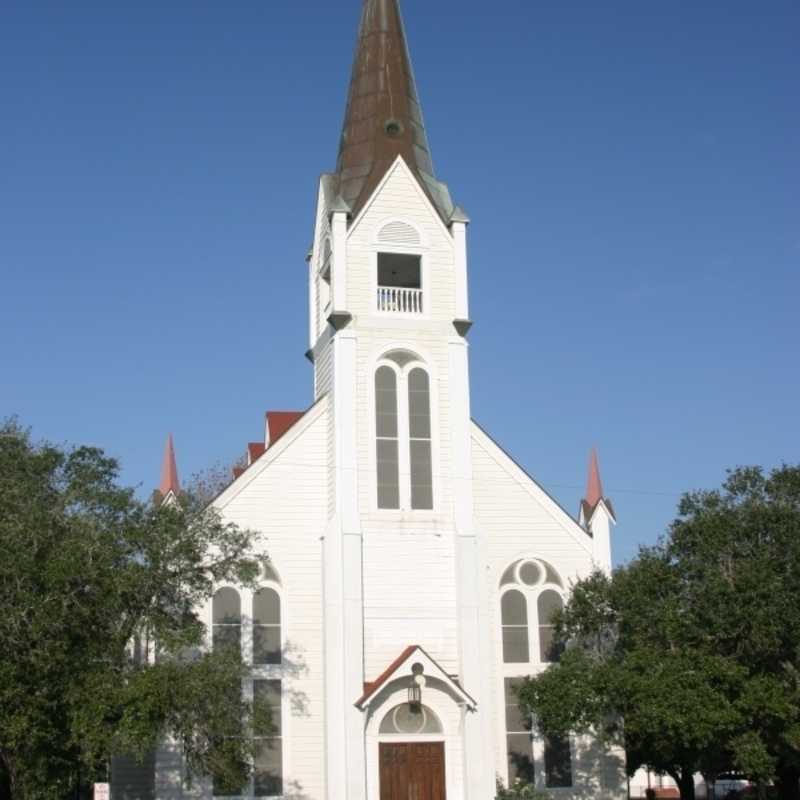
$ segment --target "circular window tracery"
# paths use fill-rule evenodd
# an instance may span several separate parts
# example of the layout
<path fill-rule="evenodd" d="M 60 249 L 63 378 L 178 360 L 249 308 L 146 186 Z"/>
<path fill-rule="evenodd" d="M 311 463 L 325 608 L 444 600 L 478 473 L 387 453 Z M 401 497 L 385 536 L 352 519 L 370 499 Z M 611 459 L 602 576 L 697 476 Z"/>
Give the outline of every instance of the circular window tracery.
<path fill-rule="evenodd" d="M 394 707 L 384 716 L 378 732 L 383 735 L 427 735 L 444 733 L 441 723 L 435 712 L 425 705 L 413 706 L 406 703 Z"/>
<path fill-rule="evenodd" d="M 531 588 L 545 584 L 551 584 L 563 589 L 564 583 L 555 569 L 548 563 L 540 559 L 526 558 L 513 562 L 504 572 L 500 581 L 501 587 L 513 584 L 520 584 L 526 587 Z"/>

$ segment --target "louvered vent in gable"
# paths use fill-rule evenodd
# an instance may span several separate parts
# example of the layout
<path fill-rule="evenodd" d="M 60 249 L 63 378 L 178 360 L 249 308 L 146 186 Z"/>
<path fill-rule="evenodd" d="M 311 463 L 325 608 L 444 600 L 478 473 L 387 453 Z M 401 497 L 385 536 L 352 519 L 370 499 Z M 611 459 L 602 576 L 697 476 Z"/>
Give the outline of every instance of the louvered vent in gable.
<path fill-rule="evenodd" d="M 382 227 L 379 233 L 378 238 L 379 243 L 400 246 L 412 246 L 419 247 L 421 244 L 421 239 L 417 230 L 406 223 L 398 221 L 393 221 Z"/>

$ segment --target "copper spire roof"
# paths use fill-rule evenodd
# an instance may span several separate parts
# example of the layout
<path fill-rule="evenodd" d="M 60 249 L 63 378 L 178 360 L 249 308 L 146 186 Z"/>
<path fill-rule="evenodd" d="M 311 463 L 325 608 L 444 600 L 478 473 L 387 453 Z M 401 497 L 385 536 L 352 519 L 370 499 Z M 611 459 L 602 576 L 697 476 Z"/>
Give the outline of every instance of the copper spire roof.
<path fill-rule="evenodd" d="M 179 482 L 172 434 L 169 434 L 165 448 L 162 465 L 161 478 L 158 490 L 163 497 L 167 497 L 171 491 L 177 496 L 180 492 L 180 486 Z"/>
<path fill-rule="evenodd" d="M 430 150 L 424 125 L 398 0 L 364 0 L 363 8 L 337 165 L 338 191 L 354 218 L 358 214 L 398 156 L 402 156 L 445 221 L 449 222 L 453 207 L 447 187 L 435 180 Z"/>

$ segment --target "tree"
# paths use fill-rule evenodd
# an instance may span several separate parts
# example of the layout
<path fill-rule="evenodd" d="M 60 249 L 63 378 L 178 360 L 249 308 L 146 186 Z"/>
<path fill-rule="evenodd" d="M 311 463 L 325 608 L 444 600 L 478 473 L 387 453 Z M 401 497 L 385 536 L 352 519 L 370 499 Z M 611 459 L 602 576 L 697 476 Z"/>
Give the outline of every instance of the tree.
<path fill-rule="evenodd" d="M 679 507 L 679 515 L 658 547 L 641 550 L 638 558 L 609 577 L 598 573 L 577 584 L 556 629 L 567 648 L 560 663 L 523 687 L 520 698 L 536 715 L 539 725 L 547 734 L 591 731 L 625 746 L 630 772 L 642 764 L 674 777 L 684 799 L 694 797 L 693 774 L 699 771 L 711 777 L 724 770 L 739 770 L 761 784 L 776 780 L 783 798 L 798 800 L 800 705 L 798 662 L 800 642 L 800 467 L 782 467 L 767 477 L 758 468 L 733 471 L 721 490 L 685 495 Z"/>
<path fill-rule="evenodd" d="M 13 421 L 0 426 L 0 665 L 0 772 L 4 772 L 13 798 L 60 799 L 75 788 L 79 776 L 104 777 L 109 757 L 117 752 L 142 756 L 168 735 L 180 743 L 192 774 L 211 774 L 223 781 L 242 783 L 253 757 L 247 727 L 268 725 L 267 711 L 242 701 L 240 688 L 244 670 L 238 652 L 202 653 L 204 628 L 195 611 L 220 581 L 253 584 L 261 567 L 253 556 L 254 535 L 225 523 L 190 497 L 184 507 L 158 507 L 137 501 L 132 491 L 118 486 L 118 463 L 93 447 L 65 448 L 36 443 Z M 150 663 L 132 658 L 131 642 L 157 642 L 158 661 Z"/>

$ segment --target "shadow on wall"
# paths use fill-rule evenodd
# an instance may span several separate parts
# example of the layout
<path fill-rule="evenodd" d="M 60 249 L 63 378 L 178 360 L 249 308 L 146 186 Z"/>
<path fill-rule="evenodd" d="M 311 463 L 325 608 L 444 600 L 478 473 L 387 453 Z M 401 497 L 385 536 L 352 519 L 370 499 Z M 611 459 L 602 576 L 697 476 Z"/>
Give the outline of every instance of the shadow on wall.
<path fill-rule="evenodd" d="M 288 698 L 292 716 L 299 717 L 308 717 L 312 714 L 309 709 L 310 702 L 307 693 L 296 689 L 291 682 L 308 677 L 310 671 L 306 662 L 303 648 L 288 641 L 281 654 L 281 665 L 280 669 L 284 682 L 289 684 L 283 688 L 284 696 Z"/>
<path fill-rule="evenodd" d="M 571 792 L 571 797 L 583 800 L 593 800 L 606 797 L 620 797 L 626 795 L 627 789 L 624 754 L 620 750 L 610 749 L 594 739 L 578 738 L 575 745 L 575 762 L 573 766 L 573 779 L 574 787 Z"/>

